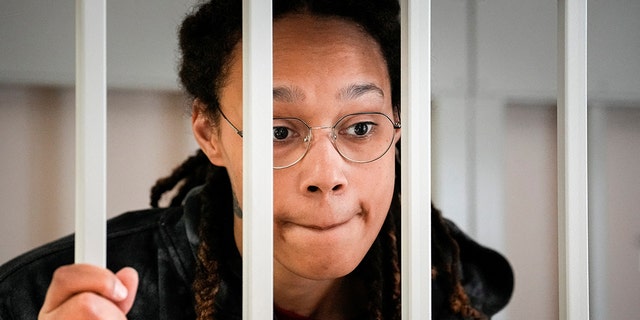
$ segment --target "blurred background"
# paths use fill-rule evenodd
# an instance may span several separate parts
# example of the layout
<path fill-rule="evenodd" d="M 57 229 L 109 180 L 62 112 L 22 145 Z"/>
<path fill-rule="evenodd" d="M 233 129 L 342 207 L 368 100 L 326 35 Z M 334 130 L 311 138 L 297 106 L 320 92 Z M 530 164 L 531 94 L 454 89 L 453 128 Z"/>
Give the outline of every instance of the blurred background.
<path fill-rule="evenodd" d="M 495 319 L 558 319 L 556 115 L 557 35 L 557 2 L 516 0 L 432 0 L 433 201 L 448 217 L 481 242 L 507 255 L 516 272 L 516 289 L 510 305 Z M 74 127 L 75 1 L 2 0 L 0 4 L 0 198 L 0 264 L 29 249 L 73 232 L 74 184 Z M 592 319 L 636 319 L 640 308 L 640 176 L 640 2 L 635 0 L 588 0 L 588 80 L 589 128 L 590 302 Z M 190 101 L 180 92 L 176 76 L 177 52 L 176 27 L 195 1 L 111 0 L 107 2 L 108 156 L 107 212 L 111 216 L 148 206 L 149 187 L 197 149 L 190 132 L 188 109 Z"/>

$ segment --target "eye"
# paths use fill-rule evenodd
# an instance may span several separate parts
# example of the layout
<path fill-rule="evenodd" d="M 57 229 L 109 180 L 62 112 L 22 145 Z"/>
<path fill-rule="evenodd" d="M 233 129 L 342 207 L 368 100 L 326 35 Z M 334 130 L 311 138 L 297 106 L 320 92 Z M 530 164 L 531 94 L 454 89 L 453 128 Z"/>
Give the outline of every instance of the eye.
<path fill-rule="evenodd" d="M 279 126 L 277 127 L 273 127 L 273 137 L 274 141 L 283 140 L 285 140 L 289 135 L 289 129 L 285 127 Z"/>
<path fill-rule="evenodd" d="M 357 136 L 364 136 L 370 133 L 375 125 L 373 122 L 358 122 L 346 128 L 346 133 L 350 135 Z"/>

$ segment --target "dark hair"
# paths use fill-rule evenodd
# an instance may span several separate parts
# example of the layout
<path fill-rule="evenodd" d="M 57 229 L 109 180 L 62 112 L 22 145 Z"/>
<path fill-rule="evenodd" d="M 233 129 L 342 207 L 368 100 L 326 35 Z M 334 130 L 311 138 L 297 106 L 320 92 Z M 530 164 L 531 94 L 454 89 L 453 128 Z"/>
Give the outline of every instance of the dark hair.
<path fill-rule="evenodd" d="M 242 37 L 241 0 L 220 0 L 207 2 L 199 6 L 196 11 L 185 19 L 179 32 L 179 45 L 182 56 L 179 72 L 180 80 L 183 88 L 188 94 L 204 103 L 210 115 L 217 119 L 218 115 L 220 89 L 224 87 L 234 48 Z M 376 1 L 360 0 L 343 1 L 327 0 L 314 1 L 310 0 L 275 0 L 272 5 L 274 21 L 288 14 L 303 13 L 320 16 L 340 17 L 353 22 L 361 27 L 380 44 L 381 50 L 387 64 L 387 68 L 390 78 L 393 107 L 400 108 L 400 52 L 399 3 L 395 0 L 380 0 Z"/>
<path fill-rule="evenodd" d="M 179 74 L 183 89 L 194 98 L 204 103 L 207 112 L 216 122 L 219 117 L 219 92 L 224 86 L 234 47 L 242 40 L 241 0 L 215 0 L 202 4 L 184 20 L 179 33 L 182 57 Z M 208 210 L 213 206 L 211 196 L 226 191 L 231 199 L 226 173 L 224 169 L 212 165 L 201 150 L 175 169 L 171 176 L 159 180 L 152 190 L 151 205 L 155 207 L 163 194 L 179 186 L 177 195 L 173 199 L 171 205 L 179 205 L 188 191 L 195 186 L 204 184 L 205 188 L 201 194 L 203 206 L 199 231 L 201 242 L 197 255 L 197 269 L 193 285 L 198 319 L 216 319 L 215 297 L 219 289 L 222 269 L 220 263 L 232 238 L 227 231 L 232 229 L 232 217 L 223 210 Z M 391 84 L 393 106 L 399 111 L 400 105 L 400 41 L 399 4 L 397 0 L 274 0 L 273 5 L 273 15 L 276 20 L 288 14 L 304 13 L 313 15 L 338 17 L 354 22 L 378 42 L 386 62 Z M 367 319 L 400 319 L 400 164 L 397 156 L 394 197 L 382 229 L 365 257 L 353 273 L 367 283 L 368 292 Z M 469 300 L 462 288 L 458 271 L 459 257 L 458 248 L 439 212 L 433 208 L 432 217 L 433 274 L 448 298 L 449 312 L 468 318 L 483 318 L 481 314 L 470 306 Z M 220 176 L 224 177 L 221 188 Z"/>

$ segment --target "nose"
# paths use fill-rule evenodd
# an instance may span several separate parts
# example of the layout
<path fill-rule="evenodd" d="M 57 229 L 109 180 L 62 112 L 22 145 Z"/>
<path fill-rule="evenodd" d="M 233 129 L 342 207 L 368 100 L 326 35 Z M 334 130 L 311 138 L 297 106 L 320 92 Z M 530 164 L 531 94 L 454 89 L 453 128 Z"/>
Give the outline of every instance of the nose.
<path fill-rule="evenodd" d="M 342 192 L 346 187 L 348 182 L 344 173 L 344 168 L 346 161 L 337 151 L 332 142 L 330 128 L 322 128 L 330 130 L 314 130 L 311 141 L 311 145 L 303 160 L 297 165 L 301 165 L 302 173 L 302 180 L 301 187 L 303 192 L 309 194 L 336 194 Z"/>

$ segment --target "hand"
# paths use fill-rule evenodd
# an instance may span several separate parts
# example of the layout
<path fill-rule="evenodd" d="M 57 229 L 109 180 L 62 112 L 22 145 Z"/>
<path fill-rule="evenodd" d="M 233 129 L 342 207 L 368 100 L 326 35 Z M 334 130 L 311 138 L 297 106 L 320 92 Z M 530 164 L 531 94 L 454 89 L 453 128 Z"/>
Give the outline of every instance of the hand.
<path fill-rule="evenodd" d="M 75 264 L 58 268 L 55 272 L 38 317 L 39 320 L 58 319 L 126 319 L 126 315 L 133 305 L 138 285 L 138 274 L 134 269 L 126 267 L 114 274 L 110 270 L 87 264 Z"/>

